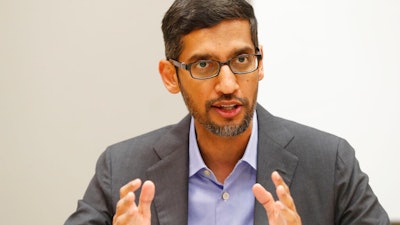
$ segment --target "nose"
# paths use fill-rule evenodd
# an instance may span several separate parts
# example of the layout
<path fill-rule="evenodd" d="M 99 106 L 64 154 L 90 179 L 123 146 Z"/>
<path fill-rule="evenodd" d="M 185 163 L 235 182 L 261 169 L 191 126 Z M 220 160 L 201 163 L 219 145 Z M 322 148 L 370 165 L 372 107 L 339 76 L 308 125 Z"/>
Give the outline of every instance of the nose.
<path fill-rule="evenodd" d="M 215 87 L 217 92 L 219 92 L 223 94 L 232 94 L 238 90 L 239 88 L 239 84 L 238 84 L 236 75 L 232 72 L 228 65 L 223 65 L 220 70 L 220 72 L 218 76 L 217 77 L 218 80 L 216 85 Z"/>

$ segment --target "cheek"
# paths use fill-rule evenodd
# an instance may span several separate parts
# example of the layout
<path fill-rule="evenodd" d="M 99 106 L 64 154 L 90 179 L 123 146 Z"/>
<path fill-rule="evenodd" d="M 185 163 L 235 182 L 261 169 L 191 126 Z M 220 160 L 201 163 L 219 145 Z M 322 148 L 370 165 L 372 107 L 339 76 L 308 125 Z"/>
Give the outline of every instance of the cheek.
<path fill-rule="evenodd" d="M 240 86 L 243 95 L 247 98 L 252 101 L 255 101 L 257 97 L 258 87 L 259 81 L 258 83 L 258 78 L 252 79 L 254 78 L 246 78 L 242 83 L 241 88 Z"/>
<path fill-rule="evenodd" d="M 192 99 L 193 99 L 195 104 L 200 106 L 205 104 L 207 101 L 209 97 L 209 93 L 211 93 L 207 90 L 202 89 L 198 89 L 192 93 Z"/>
<path fill-rule="evenodd" d="M 251 90 L 249 91 L 256 89 L 258 87 L 259 81 L 258 77 L 254 77 L 256 76 L 252 77 L 245 77 L 244 80 L 243 78 L 239 84 L 240 88 L 240 89 L 248 91 Z"/>
<path fill-rule="evenodd" d="M 191 104 L 197 106 L 204 104 L 212 93 L 212 90 L 211 85 L 206 85 L 205 81 L 201 82 L 184 80 L 181 84 L 184 91 L 188 98 L 190 98 Z"/>

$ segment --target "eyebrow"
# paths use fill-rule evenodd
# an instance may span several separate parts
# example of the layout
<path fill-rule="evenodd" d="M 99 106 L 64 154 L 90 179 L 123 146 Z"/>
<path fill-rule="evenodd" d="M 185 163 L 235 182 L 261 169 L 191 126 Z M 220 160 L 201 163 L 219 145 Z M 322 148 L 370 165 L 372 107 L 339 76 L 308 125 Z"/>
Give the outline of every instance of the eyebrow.
<path fill-rule="evenodd" d="M 207 60 L 212 58 L 212 55 L 210 54 L 195 54 L 191 56 L 187 61 L 189 61 L 186 63 L 189 63 L 196 62 L 200 60 Z"/>
<path fill-rule="evenodd" d="M 248 54 L 257 53 L 255 49 L 251 47 L 247 46 L 245 47 L 236 49 L 231 52 L 229 58 L 235 57 L 242 54 Z M 188 58 L 187 62 L 184 62 L 188 64 L 189 63 L 195 62 L 199 60 L 208 60 L 213 58 L 213 55 L 211 54 L 206 53 L 204 54 L 198 53 L 200 54 L 195 54 Z"/>

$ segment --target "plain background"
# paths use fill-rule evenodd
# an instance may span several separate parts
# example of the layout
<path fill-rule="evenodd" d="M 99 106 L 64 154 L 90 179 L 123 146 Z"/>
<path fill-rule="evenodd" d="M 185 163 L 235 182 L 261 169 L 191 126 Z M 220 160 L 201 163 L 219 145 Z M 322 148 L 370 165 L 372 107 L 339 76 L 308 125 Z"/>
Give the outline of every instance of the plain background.
<path fill-rule="evenodd" d="M 162 16 L 173 0 L 164 1 L 48 0 L 0 0 L 0 208 L 2 223 L 16 225 L 46 225 L 61 224 L 75 208 L 93 174 L 96 160 L 101 152 L 109 145 L 177 121 L 187 113 L 180 95 L 171 95 L 164 88 L 158 74 L 158 60 L 164 57 L 162 35 L 160 29 Z M 400 212 L 398 208 L 400 186 L 398 173 L 400 169 L 398 140 L 400 132 L 400 79 L 400 0 L 349 0 L 329 1 L 305 0 L 265 1 L 253 1 L 260 24 L 260 42 L 264 45 L 266 78 L 262 81 L 259 96 L 260 102 L 274 114 L 316 127 L 346 138 L 356 149 L 362 168 L 371 176 L 371 185 L 392 218 L 400 221 Z"/>

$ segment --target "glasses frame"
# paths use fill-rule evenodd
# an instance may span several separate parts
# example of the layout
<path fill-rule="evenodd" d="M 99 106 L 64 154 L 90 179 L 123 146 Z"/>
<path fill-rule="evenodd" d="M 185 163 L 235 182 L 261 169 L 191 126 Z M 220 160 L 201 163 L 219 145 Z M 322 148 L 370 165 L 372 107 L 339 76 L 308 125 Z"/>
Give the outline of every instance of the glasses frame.
<path fill-rule="evenodd" d="M 258 49 L 256 54 L 241 54 L 231 58 L 225 62 L 221 62 L 216 60 L 210 60 L 216 62 L 220 65 L 219 66 L 218 70 L 215 74 L 205 77 L 198 77 L 193 75 L 191 71 L 191 66 L 196 63 L 198 63 L 198 61 L 191 63 L 185 64 L 187 63 L 176 61 L 178 60 L 170 59 L 169 60 L 172 64 L 178 68 L 181 68 L 187 70 L 193 79 L 202 80 L 210 79 L 219 75 L 221 70 L 222 66 L 227 65 L 233 74 L 237 75 L 238 74 L 246 74 L 251 73 L 255 71 L 259 68 L 259 62 L 262 58 L 262 56 Z M 241 56 L 256 56 L 256 61 L 257 65 L 254 70 L 246 72 L 234 72 L 230 66 L 230 62 L 234 59 Z"/>

